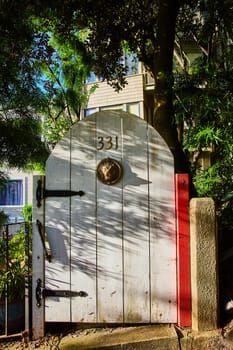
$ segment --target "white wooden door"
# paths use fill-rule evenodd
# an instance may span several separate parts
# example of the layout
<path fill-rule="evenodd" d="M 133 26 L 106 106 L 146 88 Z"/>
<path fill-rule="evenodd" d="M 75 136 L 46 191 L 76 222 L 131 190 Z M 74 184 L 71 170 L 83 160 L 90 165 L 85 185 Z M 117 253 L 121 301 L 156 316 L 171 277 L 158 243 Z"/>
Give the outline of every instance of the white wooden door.
<path fill-rule="evenodd" d="M 95 114 L 73 126 L 49 157 L 46 168 L 46 190 L 84 191 L 84 196 L 47 197 L 45 204 L 45 226 L 52 253 L 51 262 L 45 261 L 45 289 L 67 291 L 66 296 L 62 296 L 58 293 L 45 299 L 45 320 L 59 322 L 157 323 L 177 321 L 175 201 L 173 158 L 166 144 L 157 132 L 143 120 L 128 113 L 116 111 L 104 111 Z M 110 184 L 97 176 L 97 168 L 103 160 L 113 162 L 117 161 L 119 166 L 119 180 Z M 74 294 L 80 291 L 85 292 L 80 296 Z"/>

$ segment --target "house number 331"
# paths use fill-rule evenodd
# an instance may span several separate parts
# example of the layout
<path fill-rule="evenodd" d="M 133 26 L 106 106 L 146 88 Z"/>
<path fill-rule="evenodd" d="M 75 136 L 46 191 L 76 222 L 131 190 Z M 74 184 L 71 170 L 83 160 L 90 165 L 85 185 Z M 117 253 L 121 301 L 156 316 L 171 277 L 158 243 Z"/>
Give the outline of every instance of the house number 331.
<path fill-rule="evenodd" d="M 115 137 L 109 136 L 104 137 L 102 136 L 98 136 L 98 141 L 97 150 L 108 150 L 113 149 L 117 150 L 118 148 L 118 136 L 113 136 Z"/>

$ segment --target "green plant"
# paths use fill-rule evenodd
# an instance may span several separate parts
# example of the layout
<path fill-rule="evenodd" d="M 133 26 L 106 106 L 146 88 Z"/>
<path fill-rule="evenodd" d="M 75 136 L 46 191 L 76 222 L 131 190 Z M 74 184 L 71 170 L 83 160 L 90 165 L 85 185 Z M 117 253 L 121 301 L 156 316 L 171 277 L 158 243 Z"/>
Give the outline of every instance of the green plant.
<path fill-rule="evenodd" d="M 25 221 L 30 222 L 32 221 L 32 205 L 24 205 L 23 210 L 22 208 L 22 213 Z"/>
<path fill-rule="evenodd" d="M 9 302 L 22 300 L 24 296 L 25 265 L 25 237 L 24 230 L 22 230 L 13 236 L 13 238 L 9 239 L 0 238 L 0 301 L 7 295 Z M 8 259 L 6 258 L 8 253 Z"/>

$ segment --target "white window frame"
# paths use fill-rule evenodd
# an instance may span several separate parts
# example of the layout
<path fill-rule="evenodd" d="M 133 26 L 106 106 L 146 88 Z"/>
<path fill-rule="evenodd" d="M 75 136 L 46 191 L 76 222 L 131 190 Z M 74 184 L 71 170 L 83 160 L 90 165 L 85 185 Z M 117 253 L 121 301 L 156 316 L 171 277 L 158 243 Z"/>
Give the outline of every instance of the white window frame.
<path fill-rule="evenodd" d="M 27 177 L 21 177 L 13 176 L 11 179 L 11 177 L 7 180 L 12 181 L 22 181 L 23 190 L 22 188 L 23 194 L 23 203 L 20 205 L 0 205 L 0 209 L 9 208 L 21 208 L 25 205 L 26 201 L 26 187 Z"/>

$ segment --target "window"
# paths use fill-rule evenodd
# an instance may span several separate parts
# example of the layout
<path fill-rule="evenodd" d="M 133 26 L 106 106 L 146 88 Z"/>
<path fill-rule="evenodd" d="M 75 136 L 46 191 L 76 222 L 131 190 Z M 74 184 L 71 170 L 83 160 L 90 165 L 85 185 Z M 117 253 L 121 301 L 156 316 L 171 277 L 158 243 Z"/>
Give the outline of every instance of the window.
<path fill-rule="evenodd" d="M 18 205 L 23 205 L 23 180 L 10 180 L 6 182 L 6 183 L 0 190 L 0 205 L 3 206 Z"/>
<path fill-rule="evenodd" d="M 97 108 L 88 108 L 84 110 L 84 117 L 87 117 L 96 112 L 97 112 Z"/>
<path fill-rule="evenodd" d="M 130 113 L 134 114 L 138 116 L 140 116 L 140 106 L 138 102 L 134 103 L 128 103 L 126 106 L 126 111 Z"/>
<path fill-rule="evenodd" d="M 114 105 L 110 106 L 105 106 L 100 108 L 100 110 L 123 110 L 123 105 Z"/>
<path fill-rule="evenodd" d="M 126 70 L 126 74 L 129 75 L 138 74 L 138 67 L 139 63 L 138 58 L 136 53 L 127 53 L 123 54 L 119 61 L 119 63 L 123 64 L 125 66 Z M 84 81 L 87 83 L 93 83 L 104 80 L 102 79 L 104 78 L 98 77 L 96 76 L 94 72 L 90 72 L 90 73 L 89 77 Z"/>

